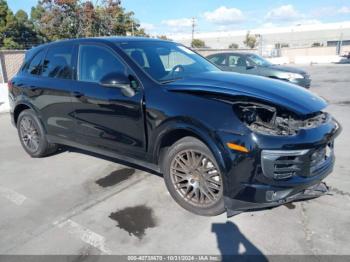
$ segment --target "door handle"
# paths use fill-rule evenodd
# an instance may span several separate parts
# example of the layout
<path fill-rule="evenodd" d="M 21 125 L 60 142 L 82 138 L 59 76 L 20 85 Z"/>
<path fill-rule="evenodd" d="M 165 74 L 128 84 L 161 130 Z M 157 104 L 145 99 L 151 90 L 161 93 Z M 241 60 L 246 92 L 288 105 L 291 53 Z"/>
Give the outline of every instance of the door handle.
<path fill-rule="evenodd" d="M 75 97 L 80 98 L 84 96 L 84 94 L 78 91 L 74 91 L 73 94 Z"/>

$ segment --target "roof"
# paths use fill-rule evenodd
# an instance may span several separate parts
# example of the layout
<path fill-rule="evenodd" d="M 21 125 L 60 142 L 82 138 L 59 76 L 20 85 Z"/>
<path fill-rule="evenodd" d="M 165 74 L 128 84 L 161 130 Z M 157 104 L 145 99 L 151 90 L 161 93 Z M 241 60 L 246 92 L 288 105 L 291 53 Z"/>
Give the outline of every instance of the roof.
<path fill-rule="evenodd" d="M 226 52 L 221 52 L 213 53 L 207 56 L 208 57 L 217 55 L 221 54 L 220 55 L 222 54 L 223 55 L 235 54 L 242 55 L 250 55 L 254 54 L 250 52 L 234 51 L 224 51 Z"/>
<path fill-rule="evenodd" d="M 88 41 L 95 40 L 99 42 L 114 42 L 112 43 L 121 42 L 136 42 L 140 41 L 155 42 L 169 42 L 171 41 L 166 40 L 144 37 L 138 37 L 118 36 L 110 36 L 106 37 L 101 37 L 81 38 L 69 39 L 59 40 L 43 44 L 40 45 L 31 49 L 31 51 L 34 50 L 45 47 L 46 46 L 53 45 L 59 43 L 79 43 Z"/>
<path fill-rule="evenodd" d="M 107 37 L 100 37 L 82 38 L 68 39 L 62 40 L 58 40 L 53 42 L 47 43 L 48 45 L 57 43 L 72 42 L 82 42 L 86 41 L 95 40 L 103 42 L 105 41 L 110 42 L 136 42 L 141 41 L 160 42 L 168 41 L 166 40 L 159 39 L 144 37 L 136 37 L 116 36 L 109 36 Z"/>

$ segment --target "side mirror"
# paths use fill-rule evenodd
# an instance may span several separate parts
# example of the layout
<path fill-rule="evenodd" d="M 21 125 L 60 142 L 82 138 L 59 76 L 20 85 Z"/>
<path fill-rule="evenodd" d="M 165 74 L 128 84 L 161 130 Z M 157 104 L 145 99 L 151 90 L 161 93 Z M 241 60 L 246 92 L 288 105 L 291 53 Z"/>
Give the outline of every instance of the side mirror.
<path fill-rule="evenodd" d="M 122 73 L 114 72 L 115 73 L 110 73 L 106 75 L 100 80 L 99 84 L 106 87 L 117 88 L 121 89 L 121 91 L 125 96 L 130 97 L 134 96 L 136 92 L 135 91 L 138 87 L 138 83 L 136 79 L 134 77 L 130 76 L 126 76 L 126 75 Z"/>
<path fill-rule="evenodd" d="M 248 70 L 256 68 L 256 66 L 252 65 L 247 65 L 246 68 Z"/>

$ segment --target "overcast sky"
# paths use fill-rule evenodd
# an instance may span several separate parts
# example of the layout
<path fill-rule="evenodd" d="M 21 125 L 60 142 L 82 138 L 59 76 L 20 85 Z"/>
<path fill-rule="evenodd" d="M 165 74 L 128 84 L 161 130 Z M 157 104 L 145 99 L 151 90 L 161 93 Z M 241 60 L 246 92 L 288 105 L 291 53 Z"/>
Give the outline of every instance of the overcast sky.
<path fill-rule="evenodd" d="M 268 27 L 321 23 L 348 21 L 350 20 L 350 0 L 296 0 L 292 1 L 274 0 L 195 0 L 122 0 L 122 4 L 127 10 L 131 10 L 135 12 L 135 17 L 139 19 L 144 28 L 151 34 L 176 33 L 190 33 L 191 29 L 191 18 L 195 16 L 197 23 L 196 32 L 203 32 L 242 29 L 250 29 L 260 27 Z M 8 4 L 15 12 L 19 9 L 23 9 L 30 13 L 31 6 L 35 5 L 38 0 L 8 0 Z"/>

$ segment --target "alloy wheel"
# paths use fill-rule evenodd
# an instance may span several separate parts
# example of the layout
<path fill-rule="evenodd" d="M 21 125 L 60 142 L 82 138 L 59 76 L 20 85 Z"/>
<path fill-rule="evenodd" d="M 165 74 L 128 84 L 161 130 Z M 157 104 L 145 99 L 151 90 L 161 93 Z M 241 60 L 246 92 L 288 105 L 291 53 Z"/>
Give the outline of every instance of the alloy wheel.
<path fill-rule="evenodd" d="M 203 207 L 211 206 L 221 199 L 223 188 L 222 179 L 219 170 L 211 159 L 206 155 L 204 153 L 193 150 L 185 150 L 178 153 L 171 162 L 170 171 L 171 179 L 174 187 L 180 196 L 189 203 L 196 206 Z"/>
<path fill-rule="evenodd" d="M 40 143 L 40 136 L 37 128 L 34 122 L 31 118 L 25 116 L 21 119 L 20 124 L 20 134 L 22 141 L 24 145 L 28 150 L 32 152 L 36 152 L 38 150 Z"/>

